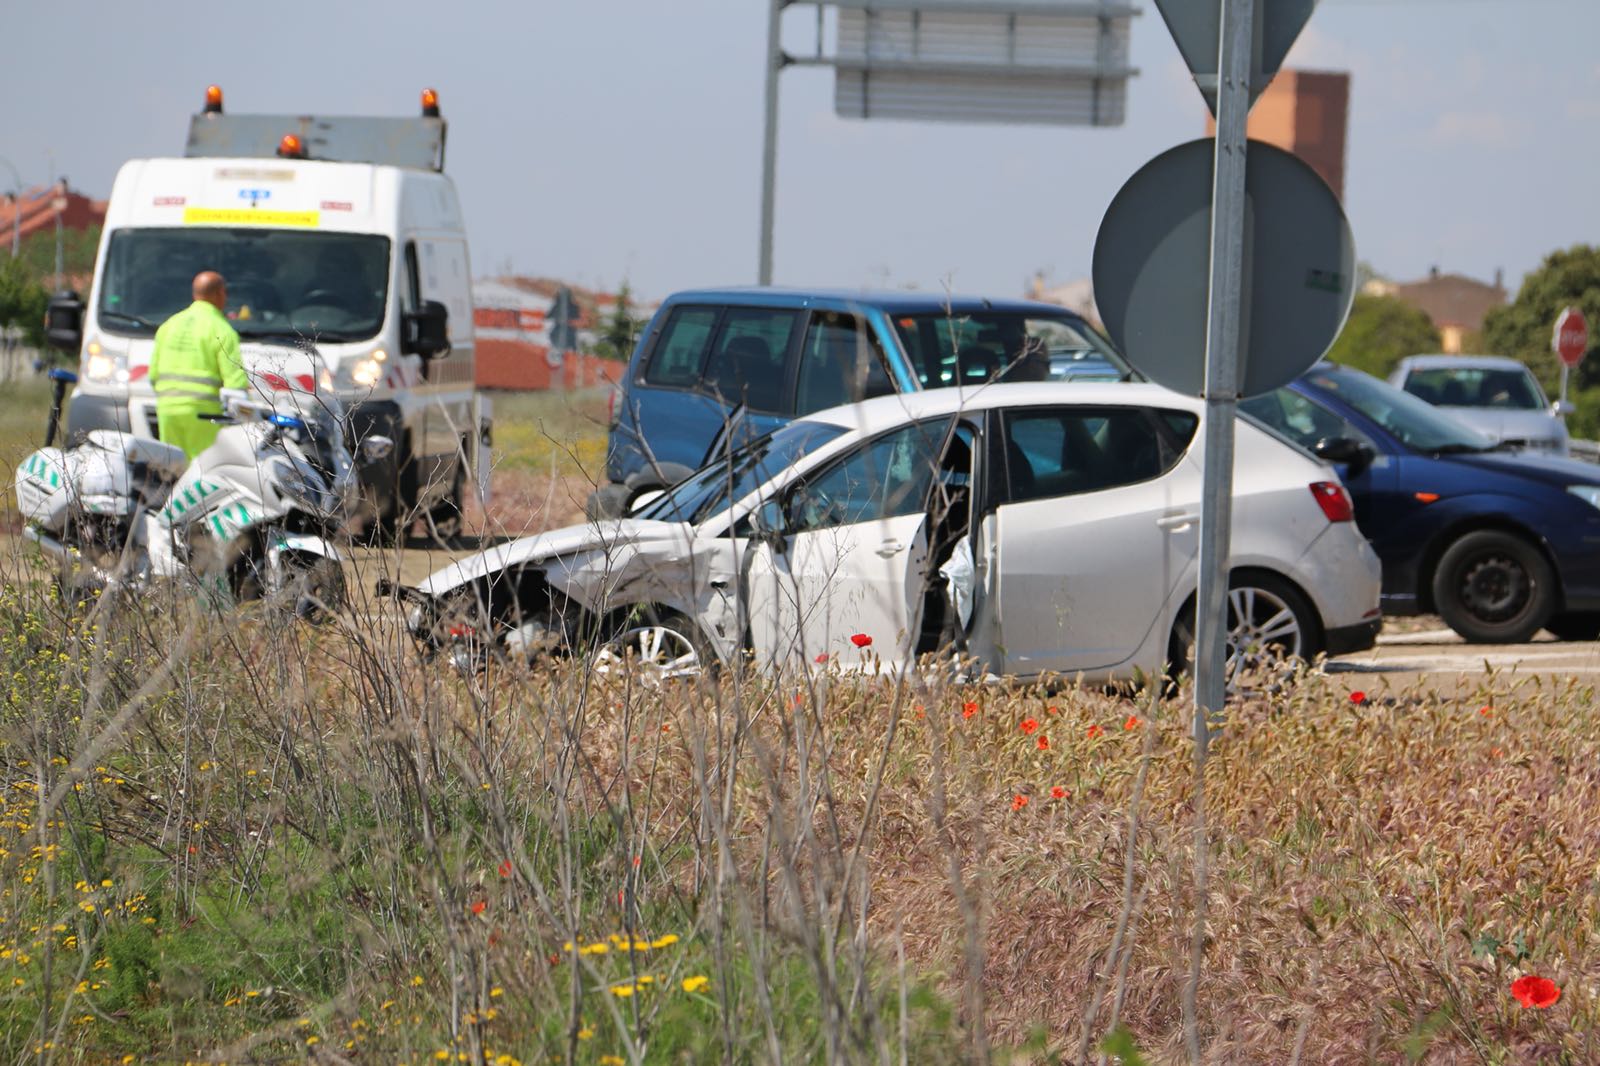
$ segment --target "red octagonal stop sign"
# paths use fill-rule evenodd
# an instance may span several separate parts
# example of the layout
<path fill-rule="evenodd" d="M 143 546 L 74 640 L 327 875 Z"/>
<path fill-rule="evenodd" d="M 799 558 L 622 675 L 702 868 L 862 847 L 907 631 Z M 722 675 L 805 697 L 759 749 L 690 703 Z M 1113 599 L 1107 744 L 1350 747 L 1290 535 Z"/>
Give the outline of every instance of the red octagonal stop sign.
<path fill-rule="evenodd" d="M 1575 367 L 1580 363 L 1588 349 L 1589 341 L 1587 326 L 1585 318 L 1581 311 L 1569 306 L 1557 318 L 1553 339 L 1553 349 L 1567 367 Z"/>

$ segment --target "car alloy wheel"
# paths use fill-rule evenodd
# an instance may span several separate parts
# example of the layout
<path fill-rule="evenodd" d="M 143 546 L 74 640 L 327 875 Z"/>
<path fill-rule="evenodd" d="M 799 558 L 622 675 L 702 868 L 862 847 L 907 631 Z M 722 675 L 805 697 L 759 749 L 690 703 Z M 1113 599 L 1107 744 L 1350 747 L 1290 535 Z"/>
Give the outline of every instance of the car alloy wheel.
<path fill-rule="evenodd" d="M 593 670 L 603 676 L 619 675 L 630 669 L 637 671 L 641 679 L 648 684 L 659 684 L 668 680 L 700 676 L 705 664 L 693 638 L 669 622 L 636 625 L 625 628 L 596 652 Z"/>
<path fill-rule="evenodd" d="M 1302 624 L 1294 609 L 1285 599 L 1269 589 L 1251 585 L 1229 589 L 1229 624 L 1228 675 L 1233 678 L 1240 670 L 1264 665 L 1272 660 L 1302 657 L 1304 645 Z"/>

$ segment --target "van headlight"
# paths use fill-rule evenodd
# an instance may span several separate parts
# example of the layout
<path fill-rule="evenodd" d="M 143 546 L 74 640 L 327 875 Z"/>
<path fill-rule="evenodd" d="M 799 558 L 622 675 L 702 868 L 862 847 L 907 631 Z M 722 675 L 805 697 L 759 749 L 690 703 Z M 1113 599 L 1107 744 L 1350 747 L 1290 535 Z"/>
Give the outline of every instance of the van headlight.
<path fill-rule="evenodd" d="M 88 381 L 100 384 L 126 384 L 128 380 L 126 353 L 116 354 L 106 351 L 98 339 L 92 339 L 85 345 L 83 364 L 83 375 Z"/>
<path fill-rule="evenodd" d="M 1596 509 L 1600 509 L 1600 485 L 1573 485 L 1568 487 L 1568 492 L 1576 496 Z"/>

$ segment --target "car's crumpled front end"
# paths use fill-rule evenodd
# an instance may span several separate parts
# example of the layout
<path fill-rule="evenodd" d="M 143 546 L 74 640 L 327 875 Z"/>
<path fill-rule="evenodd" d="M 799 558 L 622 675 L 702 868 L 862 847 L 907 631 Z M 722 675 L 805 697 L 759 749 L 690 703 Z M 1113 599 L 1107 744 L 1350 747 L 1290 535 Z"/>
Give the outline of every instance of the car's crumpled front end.
<path fill-rule="evenodd" d="M 571 655 L 613 639 L 639 611 L 668 612 L 703 618 L 717 604 L 705 602 L 713 590 L 703 546 L 698 556 L 692 527 L 683 523 L 622 519 L 578 525 L 501 544 L 448 565 L 413 587 L 380 581 L 378 592 L 405 605 L 407 630 L 429 654 L 444 654 L 462 666 L 479 664 L 491 655 L 526 660 Z"/>

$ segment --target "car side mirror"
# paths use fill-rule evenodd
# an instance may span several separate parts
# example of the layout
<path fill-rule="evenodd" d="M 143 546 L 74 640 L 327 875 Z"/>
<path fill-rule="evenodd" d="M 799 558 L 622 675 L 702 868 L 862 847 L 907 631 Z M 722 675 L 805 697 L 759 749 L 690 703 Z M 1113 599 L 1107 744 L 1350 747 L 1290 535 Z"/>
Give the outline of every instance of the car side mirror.
<path fill-rule="evenodd" d="M 44 324 L 47 342 L 56 349 L 76 352 L 81 348 L 82 342 L 85 305 L 77 292 L 68 290 L 55 293 L 48 301 Z"/>
<path fill-rule="evenodd" d="M 448 310 L 442 302 L 427 299 L 417 310 L 406 313 L 403 318 L 402 335 L 402 351 L 408 354 L 417 354 L 426 359 L 436 358 L 448 352 L 450 347 L 448 335 Z"/>
<path fill-rule="evenodd" d="M 1318 440 L 1311 450 L 1317 457 L 1328 462 L 1346 465 L 1351 475 L 1356 475 L 1369 466 L 1375 456 L 1375 452 L 1369 444 L 1347 437 L 1329 437 Z"/>
<path fill-rule="evenodd" d="M 1569 401 L 1558 400 L 1553 403 L 1551 408 L 1553 416 L 1559 418 L 1564 418 L 1573 415 L 1576 410 L 1575 405 Z"/>

